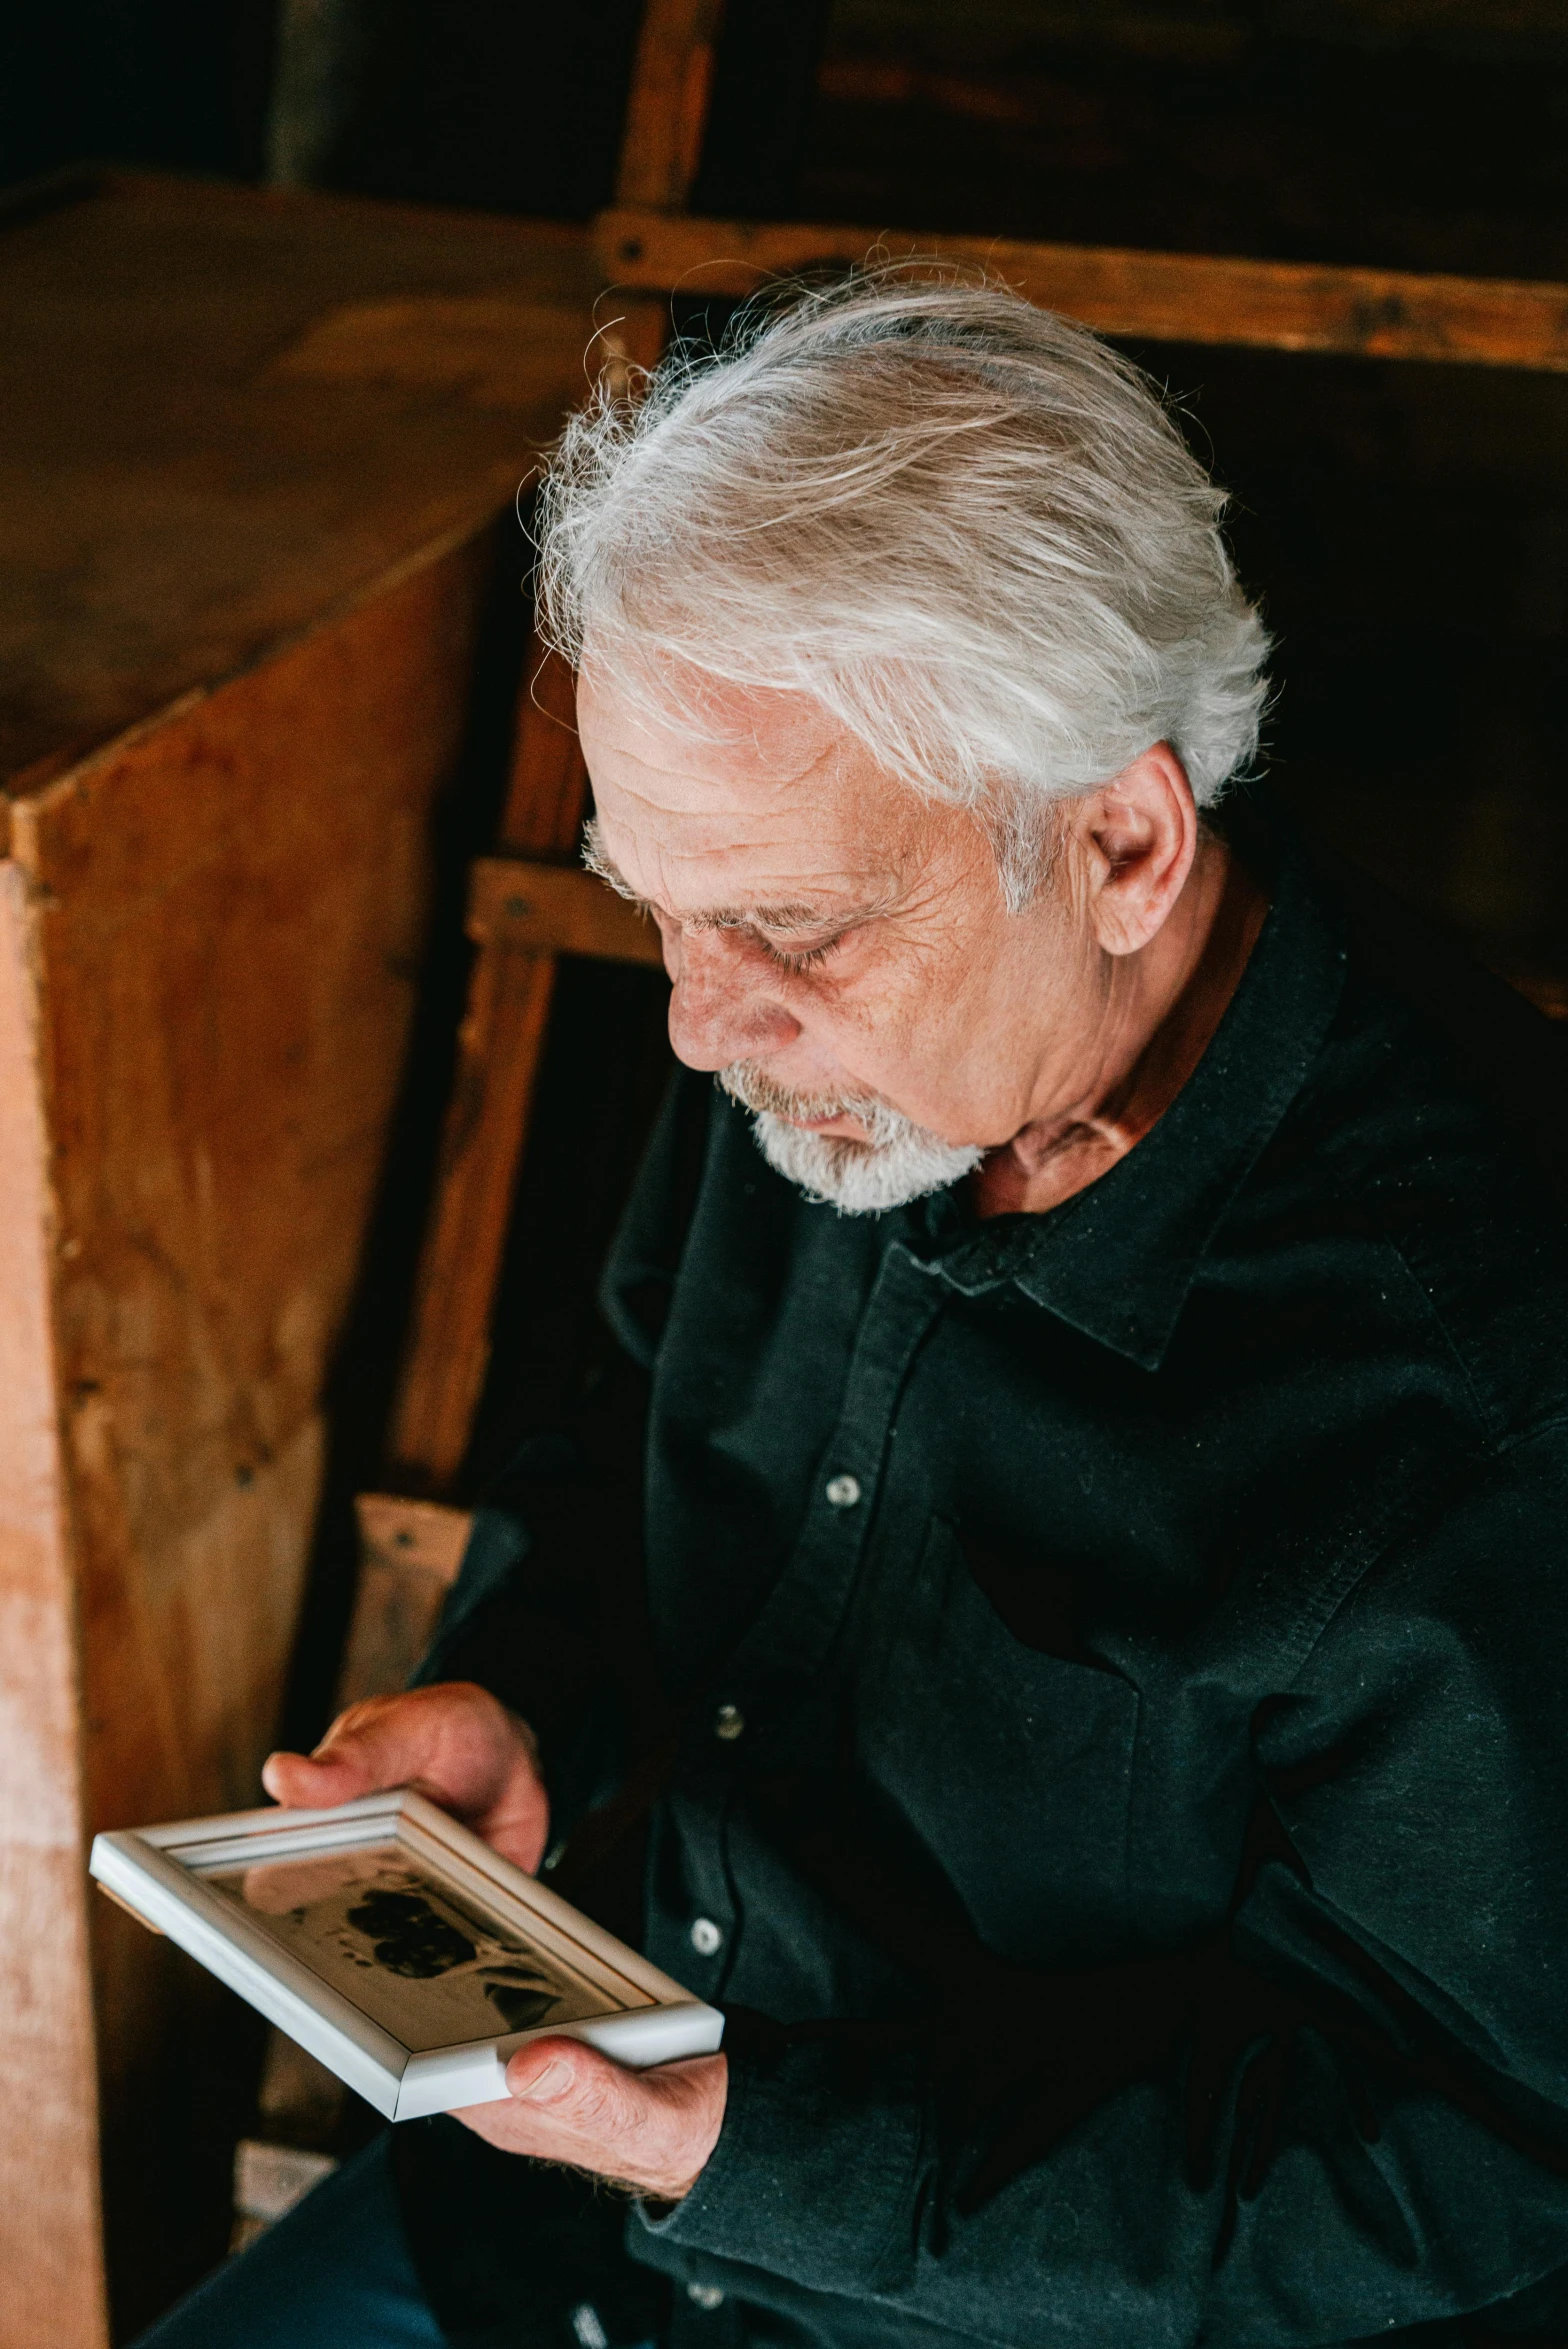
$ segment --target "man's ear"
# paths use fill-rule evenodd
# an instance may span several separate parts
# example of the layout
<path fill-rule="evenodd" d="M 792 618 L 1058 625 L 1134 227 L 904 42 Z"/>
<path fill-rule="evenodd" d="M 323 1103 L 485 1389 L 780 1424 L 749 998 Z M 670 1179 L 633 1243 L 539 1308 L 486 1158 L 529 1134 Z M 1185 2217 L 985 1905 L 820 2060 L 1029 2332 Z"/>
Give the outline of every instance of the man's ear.
<path fill-rule="evenodd" d="M 1089 909 L 1100 947 L 1109 954 L 1124 955 L 1139 951 L 1157 935 L 1185 883 L 1196 851 L 1198 822 L 1192 791 L 1182 762 L 1168 744 L 1161 741 L 1082 803 L 1080 837 L 1089 867 Z"/>

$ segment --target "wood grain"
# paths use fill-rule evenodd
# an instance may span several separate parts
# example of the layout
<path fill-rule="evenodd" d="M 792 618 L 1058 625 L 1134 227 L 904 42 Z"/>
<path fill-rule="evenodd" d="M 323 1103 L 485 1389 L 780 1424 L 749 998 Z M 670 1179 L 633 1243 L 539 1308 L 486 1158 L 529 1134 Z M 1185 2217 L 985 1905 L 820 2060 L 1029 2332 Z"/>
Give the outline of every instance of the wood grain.
<path fill-rule="evenodd" d="M 0 848 L 4 898 L 0 1024 L 0 1479 L 0 2048 L 15 2125 L 0 2134 L 0 2349 L 102 2349 L 105 2233 L 119 2330 L 132 2334 L 224 2244 L 227 2097 L 244 2093 L 243 2009 L 107 1903 L 81 1903 L 84 1832 L 252 1801 L 282 1692 L 321 1475 L 324 1386 L 376 1188 L 427 924 L 431 816 L 465 730 L 478 601 L 496 561 L 494 528 L 582 387 L 597 274 L 581 230 L 105 172 L 0 216 Z M 91 1938 L 102 2067 L 92 2073 Z"/>
<path fill-rule="evenodd" d="M 588 794 L 588 776 L 576 727 L 575 680 L 567 664 L 554 651 L 532 652 L 519 698 L 511 773 L 497 844 L 504 850 L 520 854 L 567 855 L 575 849 Z"/>
<path fill-rule="evenodd" d="M 440 1491 L 461 1468 L 488 1361 L 490 1317 L 554 985 L 555 957 L 564 953 L 662 967 L 659 933 L 629 904 L 581 869 L 511 857 L 477 860 L 472 872 L 469 929 L 477 948 L 459 1046 L 459 1067 L 444 1135 L 433 1213 L 421 1262 L 413 1330 L 400 1385 L 392 1448 L 398 1478 Z"/>
<path fill-rule="evenodd" d="M 455 394 L 476 408 L 539 412 L 542 368 L 548 397 L 551 374 L 559 362 L 563 323 L 561 310 L 538 301 L 489 295 L 418 295 L 387 301 L 349 303 L 327 312 L 265 370 L 265 382 L 398 387 L 411 391 L 436 390 Z"/>
<path fill-rule="evenodd" d="M 270 661 L 71 771 L 13 809 L 14 869 L 29 895 L 39 998 L 41 1076 L 53 1165 L 53 1384 L 63 1440 L 85 1714 L 79 1758 L 90 1828 L 136 1824 L 253 1803 L 281 1701 L 320 1486 L 323 1388 L 357 1266 L 410 1022 L 430 902 L 429 818 L 463 741 L 479 607 L 493 558 L 487 533 L 433 558 Z M 207 2072 L 232 2064 L 239 2009 L 211 1995 L 185 1962 L 101 1906 L 94 1914 L 109 2233 L 122 2265 L 173 2286 L 198 2225 Z"/>
<path fill-rule="evenodd" d="M 595 231 L 604 274 L 620 287 L 745 295 L 774 274 L 854 266 L 876 257 L 921 257 L 990 270 L 1038 304 L 1068 314 L 1101 332 L 1152 339 L 1557 371 L 1568 369 L 1568 286 L 967 237 L 806 223 L 750 223 L 684 218 L 622 208 L 600 215 Z"/>
<path fill-rule="evenodd" d="M 76 1612 L 54 1376 L 49 1150 L 38 1050 L 33 921 L 23 877 L 14 864 L 0 863 L 0 1266 L 0 1887 L 0 2076 L 5 2080 L 6 2118 L 0 2138 L 0 2349 L 101 2349 L 107 2338 L 97 2154 L 97 2090 L 89 1977 Z"/>
<path fill-rule="evenodd" d="M 506 511 L 569 408 L 582 398 L 597 276 L 585 233 L 579 229 L 106 173 L 82 200 L 0 223 L 0 411 L 0 787 L 22 794 L 190 692 L 240 671 L 431 544 Z"/>
<path fill-rule="evenodd" d="M 360 1539 L 360 1564 L 354 1610 L 338 1694 L 339 1707 L 405 1687 L 433 1638 L 444 1600 L 456 1578 L 472 1525 L 472 1513 L 430 1501 L 378 1493 L 359 1494 L 355 1503 Z"/>
<path fill-rule="evenodd" d="M 472 871 L 469 923 L 471 934 L 489 944 L 506 944 L 539 954 L 572 955 L 658 967 L 664 966 L 660 933 L 653 922 L 591 874 L 578 868 L 554 866 L 513 858 L 478 859 Z"/>
<path fill-rule="evenodd" d="M 647 0 L 636 52 L 617 181 L 619 203 L 674 211 L 684 206 L 698 167 L 712 81 L 715 45 L 723 11 L 723 0 Z"/>
<path fill-rule="evenodd" d="M 419 1267 L 409 1335 L 393 1417 L 389 1464 L 395 1480 L 427 1492 L 445 1489 L 461 1469 L 488 1365 L 491 1314 L 554 987 L 550 919 L 584 900 L 535 888 L 531 915 L 513 914 L 516 889 L 493 890 L 481 872 L 470 909 L 475 953 L 431 1216 Z M 647 0 L 634 61 L 617 183 L 620 203 L 667 212 L 685 204 L 700 161 L 724 0 Z M 558 656 L 545 650 L 531 658 L 520 702 L 512 774 L 498 845 L 513 853 L 566 857 L 575 848 L 588 782 L 576 734 L 572 675 Z M 633 390 L 637 372 L 655 364 L 669 330 L 668 302 L 634 294 L 617 317 L 603 317 L 602 360 L 620 397 Z M 604 935 L 626 936 L 611 916 Z"/>
<path fill-rule="evenodd" d="M 500 940 L 482 948 L 475 959 L 459 1042 L 454 1091 L 443 1134 L 434 1206 L 421 1259 L 410 1342 L 399 1387 L 390 1447 L 396 1481 L 438 1490 L 450 1482 L 462 1463 L 488 1360 L 490 1314 L 510 1213 L 513 1190 L 553 993 L 554 961 Z"/>
<path fill-rule="evenodd" d="M 389 1448 L 394 1480 L 428 1492 L 446 1488 L 462 1464 L 488 1363 L 490 1317 L 554 986 L 554 961 L 521 939 L 514 924 L 470 923 L 475 946 L 453 1092 L 445 1121 L 433 1205 L 421 1257 Z M 572 677 L 557 655 L 534 651 L 520 699 L 512 775 L 501 828 L 504 846 L 563 858 L 576 852 L 588 780 L 575 727 Z"/>

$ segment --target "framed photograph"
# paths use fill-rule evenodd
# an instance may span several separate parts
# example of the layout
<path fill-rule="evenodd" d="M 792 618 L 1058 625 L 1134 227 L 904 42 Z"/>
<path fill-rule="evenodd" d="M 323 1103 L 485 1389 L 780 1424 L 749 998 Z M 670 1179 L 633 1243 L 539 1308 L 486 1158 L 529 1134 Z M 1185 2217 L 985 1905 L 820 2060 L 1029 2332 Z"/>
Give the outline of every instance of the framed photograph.
<path fill-rule="evenodd" d="M 90 1866 L 104 1890 L 191 1955 L 395 2122 L 502 2098 L 508 2056 L 533 2035 L 570 2034 L 637 2068 L 711 2051 L 721 2043 L 723 2017 L 409 1788 L 318 1811 L 261 1810 L 95 1837 Z"/>

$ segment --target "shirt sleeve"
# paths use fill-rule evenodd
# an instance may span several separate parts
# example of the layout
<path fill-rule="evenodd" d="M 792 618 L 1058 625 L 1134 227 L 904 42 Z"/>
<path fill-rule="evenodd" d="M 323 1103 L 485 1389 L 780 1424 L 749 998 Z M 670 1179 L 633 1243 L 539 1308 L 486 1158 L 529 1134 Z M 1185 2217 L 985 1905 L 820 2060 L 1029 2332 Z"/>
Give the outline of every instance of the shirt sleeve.
<path fill-rule="evenodd" d="M 917 2034 L 738 2021 L 731 2035 L 731 2102 L 716 2152 L 685 2202 L 646 2226 L 675 2254 L 710 2254 L 998 2341 L 1222 2343 L 1261 2349 L 1365 2338 L 1494 2306 L 1568 2266 L 1568 1611 L 1563 1555 L 1568 1511 L 1568 1439 L 1551 1427 L 1494 1459 L 1460 1502 L 1362 1577 L 1335 1607 L 1288 1683 L 1253 1714 L 1256 1825 L 1227 1928 L 1209 1947 L 1093 1980 L 1039 1977 L 1027 2011 Z"/>

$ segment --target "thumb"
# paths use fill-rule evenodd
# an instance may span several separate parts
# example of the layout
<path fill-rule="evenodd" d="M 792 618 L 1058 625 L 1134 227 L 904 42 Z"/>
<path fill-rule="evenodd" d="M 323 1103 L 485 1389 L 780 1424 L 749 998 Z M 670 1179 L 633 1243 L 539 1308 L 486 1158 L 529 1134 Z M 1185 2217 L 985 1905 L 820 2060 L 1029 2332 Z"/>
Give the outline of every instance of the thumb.
<path fill-rule="evenodd" d="M 379 1763 L 375 1743 L 350 1733 L 340 1736 L 334 1726 L 313 1755 L 282 1751 L 271 1754 L 261 1769 L 262 1784 L 270 1797 L 284 1807 L 325 1807 L 345 1802 L 402 1780 L 389 1780 Z"/>
<path fill-rule="evenodd" d="M 536 2040 L 515 2051 L 506 2068 L 506 2084 L 510 2096 L 548 2111 L 558 2120 L 577 2127 L 592 2127 L 618 2134 L 634 2125 L 638 2117 L 640 2079 L 587 2045 L 570 2037 Z"/>
<path fill-rule="evenodd" d="M 420 1776 L 430 1742 L 429 1707 L 407 1694 L 362 1699 L 337 1716 L 310 1756 L 286 1751 L 272 1754 L 262 1768 L 262 1784 L 274 1800 L 291 1807 L 325 1807 L 404 1784 Z"/>
<path fill-rule="evenodd" d="M 722 2126 L 727 2090 L 727 2065 L 721 2053 L 633 2071 L 574 2038 L 552 2037 L 528 2043 L 514 2053 L 507 2066 L 506 2085 L 513 2102 L 533 2117 L 525 2149 L 541 2157 L 562 2161 L 664 2199 L 677 2200 L 687 2193 L 712 2153 Z"/>
<path fill-rule="evenodd" d="M 276 1752 L 263 1764 L 261 1777 L 265 1792 L 284 1808 L 330 1807 L 377 1789 L 362 1761 L 350 1754 L 319 1760 L 296 1753 Z"/>

